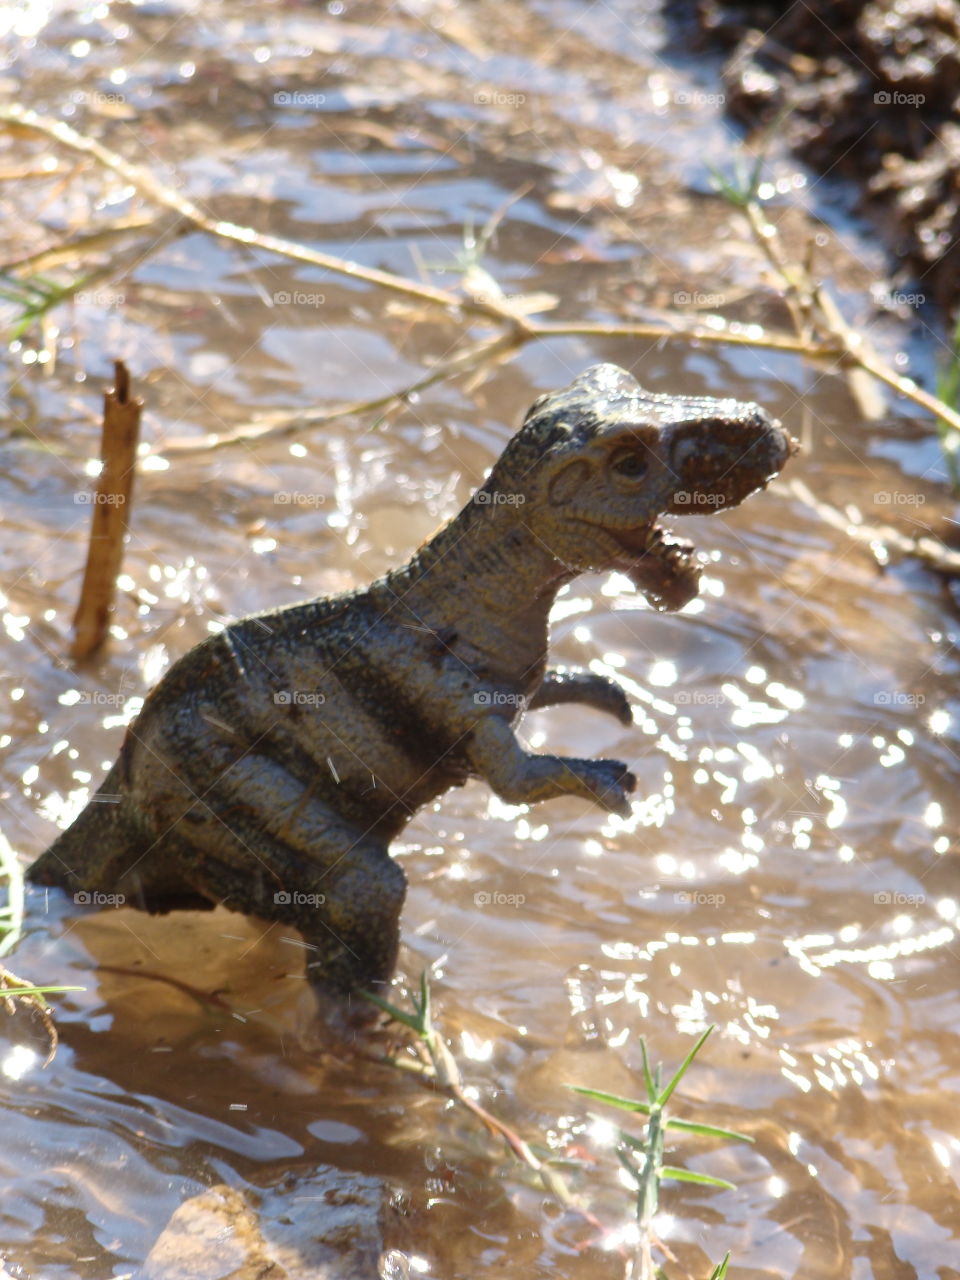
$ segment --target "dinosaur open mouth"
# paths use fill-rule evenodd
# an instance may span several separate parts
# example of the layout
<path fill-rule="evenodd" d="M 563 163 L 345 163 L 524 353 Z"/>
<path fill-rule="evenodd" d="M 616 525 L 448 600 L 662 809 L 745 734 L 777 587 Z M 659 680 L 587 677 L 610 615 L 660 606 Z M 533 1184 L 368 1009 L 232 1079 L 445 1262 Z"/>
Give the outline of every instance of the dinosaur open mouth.
<path fill-rule="evenodd" d="M 625 573 L 653 607 L 660 611 L 677 611 L 698 596 L 701 567 L 693 560 L 695 549 L 690 541 L 676 537 L 670 530 L 656 524 L 648 524 L 635 529 L 610 531 L 626 556 L 616 567 Z"/>

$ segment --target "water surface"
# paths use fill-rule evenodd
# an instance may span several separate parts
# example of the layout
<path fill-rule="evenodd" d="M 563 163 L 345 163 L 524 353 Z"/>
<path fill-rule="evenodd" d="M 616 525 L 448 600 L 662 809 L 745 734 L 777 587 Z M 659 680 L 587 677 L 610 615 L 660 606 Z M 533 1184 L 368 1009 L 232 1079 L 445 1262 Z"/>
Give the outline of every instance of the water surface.
<path fill-rule="evenodd" d="M 630 1204 L 568 1083 L 640 1092 L 640 1036 L 670 1066 L 707 1024 L 717 1028 L 679 1099 L 681 1112 L 749 1132 L 753 1147 L 681 1142 L 670 1159 L 735 1182 L 736 1191 L 666 1188 L 659 1230 L 680 1260 L 670 1274 L 703 1276 L 729 1249 L 733 1276 L 833 1280 L 943 1280 L 960 1275 L 956 902 L 956 605 L 936 577 L 908 563 L 881 568 L 869 548 L 828 527 L 783 483 L 727 517 L 684 522 L 709 560 L 703 597 L 680 616 L 656 616 L 619 579 L 582 578 L 557 602 L 553 658 L 618 675 L 637 706 L 634 729 L 575 707 L 531 714 L 524 729 L 532 747 L 628 760 L 641 780 L 632 818 L 619 822 L 572 800 L 512 810 L 474 783 L 417 816 L 396 851 L 410 880 L 400 971 L 411 980 L 432 966 L 437 1016 L 480 1095 L 531 1139 L 602 1159 L 574 1178 L 610 1227 L 627 1222 Z M 116 357 L 127 360 L 144 400 L 147 448 L 229 431 L 258 411 L 312 408 L 405 387 L 458 340 L 455 320 L 369 287 L 192 231 L 149 250 L 121 282 L 104 277 L 59 311 L 56 368 L 38 361 L 39 333 L 28 333 L 5 366 L 0 755 L 4 835 L 26 860 L 38 854 L 97 784 L 141 698 L 174 658 L 226 617 L 364 583 L 405 556 L 468 497 L 533 399 L 600 359 L 626 364 L 651 389 L 755 398 L 805 441 L 790 473 L 851 517 L 944 529 L 952 513 L 933 436 L 900 406 L 868 425 L 840 376 L 770 352 L 575 337 L 528 347 L 481 378 L 438 385 L 388 416 L 353 414 L 289 438 L 171 457 L 140 476 L 113 646 L 98 667 L 73 672 L 63 657 L 85 549 L 90 460 L 97 455 L 99 395 Z M 747 320 L 783 319 L 738 215 L 710 192 L 708 164 L 729 165 L 734 140 L 723 123 L 708 70 L 667 50 L 657 11 L 636 5 L 266 4 L 29 5 L 10 12 L 4 85 L 176 184 L 212 213 L 379 267 L 453 286 L 466 239 L 511 201 L 484 262 L 506 293 L 553 292 L 558 319 L 623 319 L 689 303 Z M 0 1255 L 12 1276 L 96 1278 L 134 1274 L 175 1207 L 212 1183 L 264 1190 L 323 1166 L 381 1177 L 403 1213 L 397 1245 L 424 1276 L 606 1277 L 622 1274 L 622 1260 L 582 1246 L 591 1231 L 550 1205 L 469 1121 L 391 1071 L 316 1055 L 303 1039 L 311 1014 L 296 946 L 226 912 L 150 920 L 128 911 L 86 912 L 36 891 L 17 971 L 85 988 L 55 1001 L 63 1045 L 49 1069 L 22 1055 L 2 1086 Z M 107 219 L 152 211 L 123 181 L 40 142 L 3 137 L 0 169 L 60 167 L 0 185 L 7 237 L 16 257 Z M 816 183 L 773 154 L 790 243 L 816 233 L 842 305 L 891 356 L 914 341 L 905 322 L 875 319 L 867 287 L 883 261 Z M 19 1024 L 2 1034 L 43 1054 L 39 1029 Z"/>

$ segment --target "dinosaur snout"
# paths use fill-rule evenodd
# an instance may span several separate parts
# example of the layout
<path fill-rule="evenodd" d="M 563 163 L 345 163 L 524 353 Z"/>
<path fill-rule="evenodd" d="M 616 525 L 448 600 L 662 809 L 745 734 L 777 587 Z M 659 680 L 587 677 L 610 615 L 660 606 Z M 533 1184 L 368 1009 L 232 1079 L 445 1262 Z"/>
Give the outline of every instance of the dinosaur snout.
<path fill-rule="evenodd" d="M 747 449 L 744 456 L 745 470 L 767 471 L 764 480 L 772 479 L 779 473 L 790 457 L 798 451 L 799 443 L 787 432 L 779 421 L 772 419 L 760 407 L 754 407 L 755 411 L 744 433 Z"/>
<path fill-rule="evenodd" d="M 745 404 L 736 406 L 738 412 L 681 431 L 671 445 L 670 460 L 675 486 L 670 510 L 676 514 L 703 513 L 737 505 L 752 493 L 763 487 L 779 473 L 799 445 L 780 424 L 758 406 Z"/>
<path fill-rule="evenodd" d="M 757 410 L 760 420 L 754 425 L 758 439 L 767 450 L 772 468 L 771 476 L 779 473 L 789 458 L 799 451 L 799 442 L 788 433 L 779 420 L 772 419 L 761 410 Z"/>

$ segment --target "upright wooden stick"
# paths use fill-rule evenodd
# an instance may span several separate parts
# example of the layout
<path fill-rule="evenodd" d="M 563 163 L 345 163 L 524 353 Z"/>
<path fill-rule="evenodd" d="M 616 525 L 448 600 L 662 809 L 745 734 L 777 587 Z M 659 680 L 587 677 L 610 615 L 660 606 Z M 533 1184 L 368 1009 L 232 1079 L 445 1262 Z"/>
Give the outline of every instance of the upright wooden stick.
<path fill-rule="evenodd" d="M 93 508 L 87 559 L 79 604 L 74 620 L 70 656 L 77 660 L 88 657 L 101 647 L 107 636 L 123 554 L 124 536 L 128 526 L 128 515 L 132 493 L 141 414 L 143 402 L 131 396 L 129 372 L 121 360 L 115 363 L 115 388 L 105 393 L 101 450 L 102 469 L 94 493 L 89 497 Z"/>

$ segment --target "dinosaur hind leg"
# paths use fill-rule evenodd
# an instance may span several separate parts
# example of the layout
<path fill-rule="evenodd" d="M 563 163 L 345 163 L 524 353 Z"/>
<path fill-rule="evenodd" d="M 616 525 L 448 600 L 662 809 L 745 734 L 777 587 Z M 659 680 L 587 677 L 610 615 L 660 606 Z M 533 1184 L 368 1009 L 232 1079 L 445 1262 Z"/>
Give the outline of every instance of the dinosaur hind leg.
<path fill-rule="evenodd" d="M 390 979 L 399 944 L 399 921 L 406 888 L 405 876 L 383 842 L 346 821 L 307 791 L 301 782 L 270 757 L 251 754 L 225 768 L 217 787 L 209 789 L 182 826 L 194 825 L 190 838 L 192 857 L 181 861 L 186 886 L 209 900 L 298 929 L 308 947 L 308 977 L 319 993 L 341 994 Z M 205 821 L 198 821 L 200 807 Z"/>

